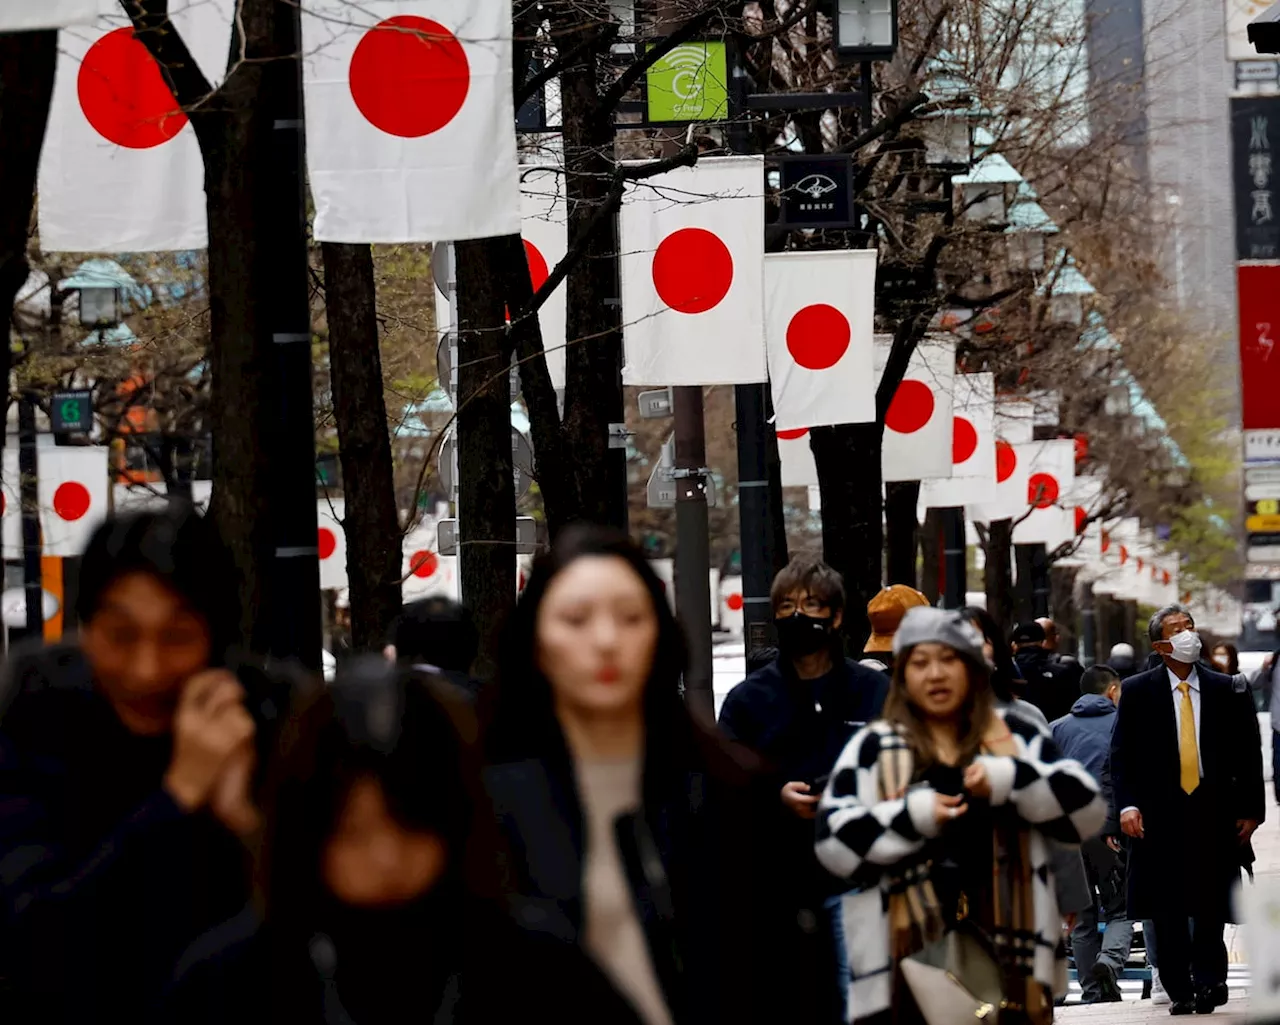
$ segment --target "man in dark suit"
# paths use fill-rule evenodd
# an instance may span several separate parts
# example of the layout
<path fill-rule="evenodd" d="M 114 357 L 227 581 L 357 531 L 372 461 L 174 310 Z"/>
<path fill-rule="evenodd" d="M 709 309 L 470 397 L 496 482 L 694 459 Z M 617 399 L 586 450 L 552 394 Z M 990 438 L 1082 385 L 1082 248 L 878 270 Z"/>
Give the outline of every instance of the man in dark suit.
<path fill-rule="evenodd" d="M 1153 920 L 1161 979 L 1171 998 L 1171 1014 L 1208 1013 L 1227 1002 L 1227 955 L 1223 937 L 1224 924 L 1231 919 L 1230 899 L 1249 839 L 1265 814 L 1260 742 L 1250 694 L 1237 690 L 1231 678 L 1197 665 L 1202 645 L 1189 612 L 1178 604 L 1160 609 L 1150 620 L 1149 635 L 1164 664 L 1124 681 L 1111 747 L 1112 783 L 1121 826 L 1131 843 L 1128 909 L 1130 918 Z"/>

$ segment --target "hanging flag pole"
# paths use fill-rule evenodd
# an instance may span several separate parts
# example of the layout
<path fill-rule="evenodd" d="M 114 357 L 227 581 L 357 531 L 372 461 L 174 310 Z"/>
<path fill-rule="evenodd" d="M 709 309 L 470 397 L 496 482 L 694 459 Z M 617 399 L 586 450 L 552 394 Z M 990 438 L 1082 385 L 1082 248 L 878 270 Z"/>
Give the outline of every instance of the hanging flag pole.
<path fill-rule="evenodd" d="M 283 659 L 295 659 L 311 669 L 319 669 L 322 643 L 316 493 L 312 366 L 305 194 L 300 6 L 285 5 L 289 13 L 280 14 L 284 36 L 281 51 L 289 56 L 266 67 L 268 97 L 273 107 L 274 224 L 262 226 L 272 255 L 265 263 L 270 279 L 262 291 L 272 297 L 269 314 L 275 358 L 276 428 L 270 438 L 273 488 L 271 505 L 274 530 L 274 554 L 270 574 L 271 655 Z"/>

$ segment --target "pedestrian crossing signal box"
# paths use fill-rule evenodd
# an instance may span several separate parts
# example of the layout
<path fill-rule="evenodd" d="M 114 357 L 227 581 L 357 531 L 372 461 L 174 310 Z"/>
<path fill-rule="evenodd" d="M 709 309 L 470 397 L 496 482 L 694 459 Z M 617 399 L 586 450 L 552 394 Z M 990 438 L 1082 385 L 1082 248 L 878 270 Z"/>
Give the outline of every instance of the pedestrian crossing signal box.
<path fill-rule="evenodd" d="M 92 431 L 93 423 L 92 392 L 86 390 L 81 391 L 57 392 L 53 395 L 50 410 L 51 428 L 54 434 L 88 433 Z"/>

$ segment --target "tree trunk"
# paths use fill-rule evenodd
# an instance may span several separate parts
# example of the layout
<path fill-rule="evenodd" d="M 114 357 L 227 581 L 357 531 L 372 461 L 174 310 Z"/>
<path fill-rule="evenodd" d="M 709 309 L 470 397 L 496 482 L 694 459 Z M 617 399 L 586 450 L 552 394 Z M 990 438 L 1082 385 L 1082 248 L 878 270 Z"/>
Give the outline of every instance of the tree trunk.
<path fill-rule="evenodd" d="M 919 546 L 919 526 L 917 515 L 920 486 L 918 481 L 887 483 L 885 488 L 886 560 L 886 583 L 891 584 L 904 584 L 915 588 L 917 584 L 917 554 Z"/>
<path fill-rule="evenodd" d="M 322 244 L 329 339 L 330 377 L 345 500 L 344 529 L 346 536 L 352 643 L 355 650 L 379 650 L 401 606 L 402 540 L 396 506 L 393 462 L 387 423 L 379 342 L 373 262 L 370 245 Z"/>
<path fill-rule="evenodd" d="M 1079 645 L 1078 609 L 1075 597 L 1076 591 L 1075 585 L 1077 570 L 1070 567 L 1052 567 L 1049 569 L 1051 604 L 1050 615 L 1057 625 L 1060 640 L 1059 651 L 1077 656 Z"/>
<path fill-rule="evenodd" d="M 3 426 L 7 418 L 12 355 L 9 339 L 10 319 L 16 297 L 31 272 L 26 257 L 36 188 L 37 170 L 45 134 L 55 74 L 57 51 L 57 31 L 0 34 L 0 144 L 4 155 L 0 162 L 0 239 L 0 306 L 5 312 L 4 344 L 0 346 L 0 449 L 5 442 Z"/>
<path fill-rule="evenodd" d="M 881 490 L 881 425 L 873 423 L 816 428 L 809 433 L 818 471 L 822 505 L 824 560 L 843 576 L 847 596 L 845 634 L 852 650 L 860 651 L 870 631 L 865 606 L 881 588 L 883 539 Z"/>
<path fill-rule="evenodd" d="M 920 530 L 921 568 L 920 589 L 932 604 L 936 605 L 943 592 L 943 580 L 945 575 L 943 562 L 944 556 L 943 528 L 939 509 L 929 509 Z"/>
<path fill-rule="evenodd" d="M 459 477 L 459 531 L 462 596 L 477 622 L 481 648 L 475 672 L 482 679 L 493 675 L 500 628 L 514 607 L 516 590 L 515 505 L 511 435 L 509 370 L 511 354 L 504 325 L 505 305 L 500 272 L 488 258 L 491 239 L 456 243 L 459 324 L 457 442 Z"/>
<path fill-rule="evenodd" d="M 984 584 L 988 610 L 1002 629 L 1008 632 L 1013 625 L 1014 602 L 1012 564 L 1012 520 L 1007 519 L 991 522 L 988 527 L 985 554 Z"/>

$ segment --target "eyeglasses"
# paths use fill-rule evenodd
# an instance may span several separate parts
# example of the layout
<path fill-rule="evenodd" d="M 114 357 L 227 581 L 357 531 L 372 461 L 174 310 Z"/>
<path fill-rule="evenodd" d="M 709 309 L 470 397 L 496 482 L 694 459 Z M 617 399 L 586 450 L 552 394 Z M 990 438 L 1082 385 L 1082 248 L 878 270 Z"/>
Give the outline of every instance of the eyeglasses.
<path fill-rule="evenodd" d="M 806 596 L 797 603 L 790 599 L 784 599 L 777 605 L 776 614 L 783 617 L 794 615 L 798 611 L 806 615 L 813 616 L 819 615 L 829 607 L 827 603 L 815 597 Z"/>

